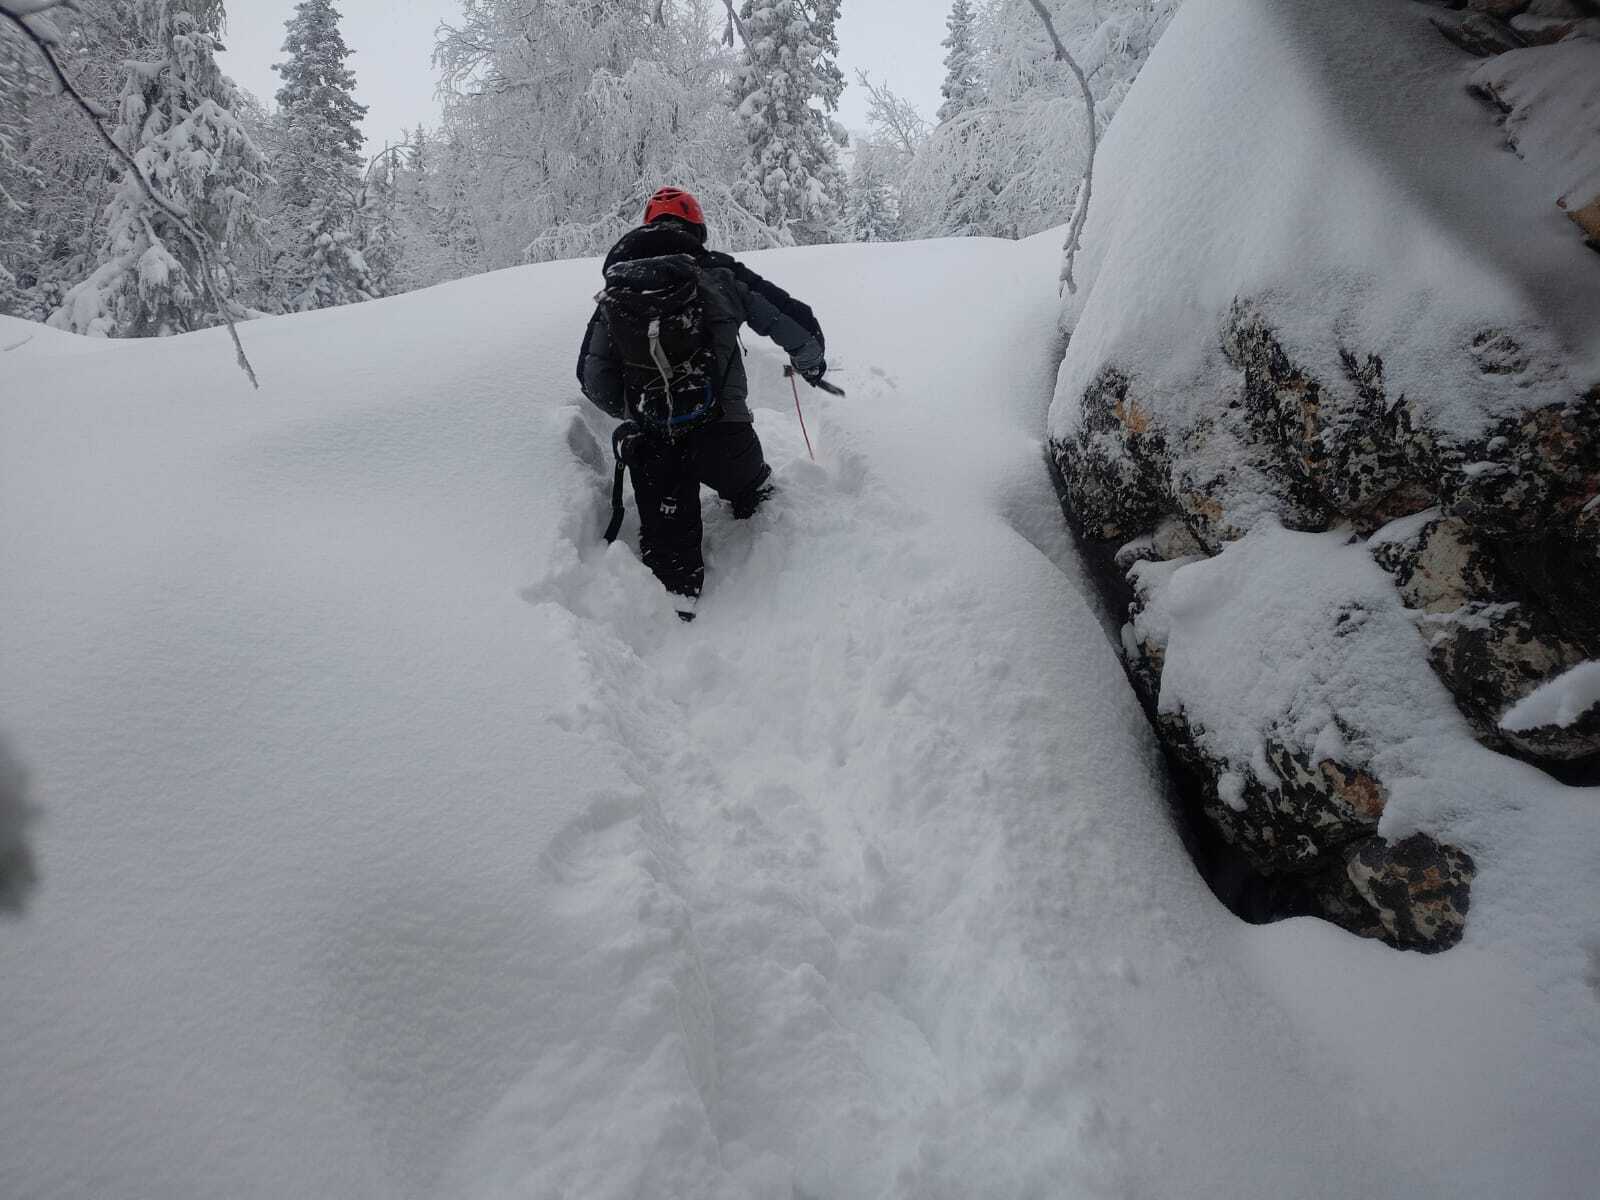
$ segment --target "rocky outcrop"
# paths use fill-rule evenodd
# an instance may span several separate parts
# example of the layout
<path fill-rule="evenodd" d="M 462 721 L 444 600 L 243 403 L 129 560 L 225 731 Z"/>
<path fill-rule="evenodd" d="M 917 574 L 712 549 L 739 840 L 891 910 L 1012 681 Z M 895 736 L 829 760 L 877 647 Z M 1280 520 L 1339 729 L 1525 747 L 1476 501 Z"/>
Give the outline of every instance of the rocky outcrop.
<path fill-rule="evenodd" d="M 1452 11 L 1432 17 L 1433 24 L 1452 43 L 1474 55 L 1489 56 L 1531 46 L 1550 45 L 1573 37 L 1594 36 L 1600 31 L 1600 10 L 1588 0 L 1433 0 Z"/>
<path fill-rule="evenodd" d="M 1460 0 L 1426 9 L 1398 0 L 1353 0 L 1343 5 L 1264 5 L 1265 28 L 1217 5 L 1213 35 L 1245 64 L 1220 76 L 1183 53 L 1151 64 L 1194 98 L 1180 109 L 1136 88 L 1106 141 L 1079 268 L 1080 292 L 1063 304 L 1068 342 L 1051 411 L 1050 446 L 1067 512 L 1123 617 L 1121 653 L 1201 828 L 1270 887 L 1349 929 L 1407 947 L 1440 950 L 1462 937 L 1474 873 L 1506 866 L 1493 852 L 1532 792 L 1566 794 L 1514 758 L 1569 784 L 1600 782 L 1600 352 L 1600 264 L 1584 246 L 1600 195 L 1593 116 L 1600 102 L 1600 12 L 1587 0 Z M 1192 152 L 1225 128 L 1227 172 Z M 1482 59 L 1470 60 L 1435 37 L 1435 25 Z"/>
<path fill-rule="evenodd" d="M 1164 429 L 1151 415 L 1129 374 L 1105 369 L 1083 397 L 1083 418 L 1074 435 L 1053 445 L 1068 511 L 1084 538 L 1124 542 L 1114 561 L 1128 575 L 1132 599 L 1122 645 L 1128 672 L 1174 757 L 1200 782 L 1204 815 L 1266 876 L 1299 876 L 1322 914 L 1355 931 L 1411 948 L 1442 949 L 1461 937 L 1475 864 L 1467 851 L 1418 835 L 1392 845 L 1377 834 L 1390 789 L 1369 753 L 1341 755 L 1340 748 L 1381 742 L 1379 731 L 1345 725 L 1331 748 L 1315 752 L 1274 728 L 1264 728 L 1260 761 L 1242 762 L 1219 748 L 1178 697 L 1164 693 L 1168 650 L 1159 623 L 1142 619 L 1184 568 L 1222 551 L 1266 518 L 1290 531 L 1347 530 L 1389 576 L 1435 671 L 1483 745 L 1559 770 L 1600 763 L 1600 711 L 1559 725 L 1506 729 L 1501 720 L 1519 701 L 1581 663 L 1600 658 L 1600 389 L 1490 423 L 1470 436 L 1431 427 L 1420 404 L 1388 392 L 1383 361 L 1346 347 L 1338 353 L 1339 377 L 1322 379 L 1287 352 L 1260 304 L 1235 301 L 1218 346 L 1237 374 L 1237 391 L 1188 430 Z M 1514 378 L 1537 369 L 1533 356 L 1508 334 L 1487 329 L 1463 349 L 1481 374 Z M 1360 629 L 1366 615 L 1355 605 L 1326 614 L 1328 637 Z"/>

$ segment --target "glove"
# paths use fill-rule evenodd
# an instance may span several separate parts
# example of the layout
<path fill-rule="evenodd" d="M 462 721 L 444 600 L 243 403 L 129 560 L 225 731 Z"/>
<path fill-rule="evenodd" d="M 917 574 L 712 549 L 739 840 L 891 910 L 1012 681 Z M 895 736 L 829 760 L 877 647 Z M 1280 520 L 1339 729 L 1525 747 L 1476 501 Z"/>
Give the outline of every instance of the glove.
<path fill-rule="evenodd" d="M 814 387 L 818 385 L 826 375 L 827 367 L 825 360 L 819 359 L 815 365 L 808 369 L 797 369 L 802 378 L 810 385 Z"/>

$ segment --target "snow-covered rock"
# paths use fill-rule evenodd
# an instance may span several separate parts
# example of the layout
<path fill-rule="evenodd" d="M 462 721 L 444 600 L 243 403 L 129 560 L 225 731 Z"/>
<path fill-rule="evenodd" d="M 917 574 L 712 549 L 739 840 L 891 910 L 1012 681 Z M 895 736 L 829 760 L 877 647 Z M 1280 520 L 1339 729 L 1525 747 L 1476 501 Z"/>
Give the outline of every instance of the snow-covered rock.
<path fill-rule="evenodd" d="M 1375 560 L 1393 575 L 1404 603 L 1416 615 L 1432 664 L 1483 742 L 1522 751 L 1534 758 L 1566 760 L 1591 756 L 1599 745 L 1592 732 L 1571 727 L 1563 736 L 1523 737 L 1527 730 L 1503 724 L 1509 698 L 1524 697 L 1587 657 L 1582 645 L 1570 639 L 1544 603 L 1520 589 L 1502 566 L 1493 541 L 1474 530 L 1470 520 L 1433 509 L 1385 528 L 1369 543 Z"/>
<path fill-rule="evenodd" d="M 1070 516 L 1087 538 L 1130 544 L 1135 610 L 1124 644 L 1131 675 L 1158 713 L 1168 745 L 1205 780 L 1207 813 L 1262 869 L 1314 879 L 1330 918 L 1403 944 L 1447 945 L 1460 936 L 1468 883 L 1490 847 L 1406 809 L 1395 774 L 1415 769 L 1417 739 L 1480 755 L 1472 740 L 1549 764 L 1594 761 L 1600 741 L 1585 721 L 1532 737 L 1500 720 L 1525 694 L 1600 651 L 1600 528 L 1600 267 L 1554 200 L 1587 193 L 1597 44 L 1580 38 L 1478 64 L 1439 38 L 1429 18 L 1501 21 L 1486 5 L 1460 15 L 1384 0 L 1328 5 L 1309 0 L 1190 0 L 1144 70 L 1105 143 L 1079 272 L 1085 285 L 1065 311 L 1070 337 L 1051 417 L 1051 443 Z M 1192 561 L 1192 547 L 1155 550 L 1154 531 L 1176 520 L 1213 561 Z M 1188 596 L 1215 593 L 1202 624 L 1184 618 Z M 1328 531 L 1313 553 L 1294 539 Z M 1312 712 L 1333 734 L 1303 727 Z M 1311 669 L 1319 653 L 1340 670 Z M 1497 98 L 1492 113 L 1469 90 Z"/>
<path fill-rule="evenodd" d="M 1532 747 L 1534 752 L 1557 753 L 1576 742 L 1591 746 L 1600 735 L 1600 662 L 1586 661 L 1547 682 L 1513 706 L 1500 720 L 1500 729 L 1518 744 Z"/>
<path fill-rule="evenodd" d="M 1508 147 L 1553 184 L 1553 200 L 1583 231 L 1593 249 L 1600 250 L 1600 17 L 1559 27 L 1561 44 L 1515 50 L 1492 58 L 1472 73 L 1471 87 L 1501 114 Z"/>

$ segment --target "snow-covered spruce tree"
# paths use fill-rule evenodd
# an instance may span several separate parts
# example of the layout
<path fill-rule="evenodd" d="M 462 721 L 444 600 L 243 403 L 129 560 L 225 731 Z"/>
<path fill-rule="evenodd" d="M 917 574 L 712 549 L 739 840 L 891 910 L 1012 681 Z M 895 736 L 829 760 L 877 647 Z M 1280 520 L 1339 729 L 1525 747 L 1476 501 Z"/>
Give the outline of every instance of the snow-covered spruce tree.
<path fill-rule="evenodd" d="M 801 244 L 827 242 L 837 236 L 844 182 L 837 156 L 844 136 L 828 114 L 836 110 L 845 83 L 837 64 L 838 43 L 835 30 L 840 0 L 745 0 L 740 13 L 749 39 L 734 85 L 734 102 L 750 148 L 742 176 L 747 205 L 787 238 Z"/>
<path fill-rule="evenodd" d="M 447 205 L 440 201 L 444 193 L 443 167 L 449 160 L 439 135 L 418 126 L 401 146 L 387 153 L 388 185 L 392 192 L 385 198 L 388 224 L 393 231 L 395 250 L 392 272 L 386 289 L 391 295 L 466 276 L 479 269 L 477 247 L 469 226 L 451 228 Z M 382 252 L 367 251 L 369 263 L 378 258 L 381 270 Z M 379 241 L 388 239 L 383 226 L 379 225 Z"/>
<path fill-rule="evenodd" d="M 214 61 L 225 10 L 220 0 L 135 0 L 117 6 L 137 50 L 126 66 L 114 136 L 134 160 L 144 181 L 211 244 L 213 277 L 205 287 L 200 251 L 181 233 L 173 215 L 148 200 L 137 176 L 124 168 L 105 213 L 95 269 L 68 292 L 49 322 L 60 328 L 97 336 L 159 336 L 205 327 L 225 320 L 216 297 L 231 294 L 230 248 L 256 234 L 255 198 L 263 183 L 264 160 L 234 113 L 237 91 Z"/>
<path fill-rule="evenodd" d="M 946 75 L 940 91 L 944 99 L 936 118 L 943 123 L 982 105 L 985 99 L 980 48 L 976 23 L 976 14 L 971 0 L 955 0 L 947 23 L 948 35 L 942 44 L 948 52 L 944 60 Z"/>
<path fill-rule="evenodd" d="M 399 189 L 403 148 L 390 146 L 369 163 L 357 195 L 356 224 L 360 239 L 358 248 L 368 270 L 372 286 L 377 295 L 394 294 L 404 246 Z"/>
<path fill-rule="evenodd" d="M 902 194 L 905 175 L 928 137 L 927 123 L 914 106 L 897 95 L 886 85 L 875 83 L 864 70 L 856 78 L 868 97 L 867 117 L 870 133 L 854 141 L 843 234 L 854 241 L 897 241 L 902 235 Z"/>
<path fill-rule="evenodd" d="M 479 158 L 463 133 L 460 123 L 448 123 L 437 140 L 431 165 L 425 165 L 420 181 L 425 211 L 417 211 L 417 220 L 426 228 L 441 251 L 442 278 L 453 279 L 488 270 L 503 263 L 490 259 L 490 239 L 485 230 L 502 231 L 509 214 L 483 204 L 484 193 L 503 176 L 479 168 Z M 524 261 L 520 247 L 510 255 L 510 262 Z M 500 162 L 495 165 L 509 169 L 510 163 Z"/>
<path fill-rule="evenodd" d="M 239 285 L 238 298 L 250 312 L 260 314 L 280 313 L 285 309 L 289 286 L 282 273 L 289 264 L 295 229 L 282 200 L 282 191 L 275 178 L 269 178 L 257 199 L 259 236 L 246 245 L 235 247 L 232 256 Z M 235 113 L 271 170 L 274 164 L 282 160 L 285 128 L 280 116 L 247 90 L 241 88 Z"/>
<path fill-rule="evenodd" d="M 302 311 L 368 300 L 381 292 L 361 249 L 362 237 L 358 227 L 363 137 L 358 127 L 367 110 L 353 99 L 354 73 L 345 65 L 350 53 L 339 27 L 340 15 L 331 0 L 301 0 L 286 25 L 285 62 L 273 66 L 284 82 L 276 95 L 283 127 L 280 155 L 273 163 L 283 214 L 292 231 L 293 247 L 281 272 L 287 285 L 286 308 Z"/>
<path fill-rule="evenodd" d="M 899 232 L 898 196 L 892 180 L 893 165 L 897 159 L 893 149 L 873 140 L 860 139 L 856 144 L 849 182 L 843 232 L 846 240 L 857 242 L 897 241 Z"/>

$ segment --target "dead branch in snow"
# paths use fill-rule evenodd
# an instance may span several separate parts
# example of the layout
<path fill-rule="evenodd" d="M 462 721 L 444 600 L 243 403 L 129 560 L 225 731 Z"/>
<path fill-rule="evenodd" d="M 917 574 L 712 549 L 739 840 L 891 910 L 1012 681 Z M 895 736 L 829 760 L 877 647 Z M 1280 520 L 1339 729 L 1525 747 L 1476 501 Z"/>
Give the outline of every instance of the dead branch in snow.
<path fill-rule="evenodd" d="M 735 9 L 734 0 L 723 0 L 728 14 L 728 23 L 724 38 L 725 45 L 733 46 L 734 32 L 736 29 L 739 38 L 747 47 L 749 44 L 749 38 L 747 30 L 742 20 Z"/>
<path fill-rule="evenodd" d="M 1073 273 L 1090 202 L 1097 145 L 1097 134 L 1094 98 L 1085 74 L 1064 45 L 1056 30 L 1052 17 L 1042 0 L 1030 0 L 1053 43 L 1057 59 L 1067 65 L 1074 75 L 1081 89 L 1086 107 L 1089 139 L 1088 158 L 1072 216 L 1065 246 L 1061 280 L 1068 291 L 1075 294 L 1077 289 Z"/>

